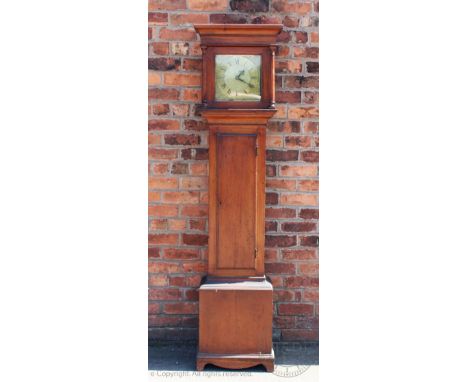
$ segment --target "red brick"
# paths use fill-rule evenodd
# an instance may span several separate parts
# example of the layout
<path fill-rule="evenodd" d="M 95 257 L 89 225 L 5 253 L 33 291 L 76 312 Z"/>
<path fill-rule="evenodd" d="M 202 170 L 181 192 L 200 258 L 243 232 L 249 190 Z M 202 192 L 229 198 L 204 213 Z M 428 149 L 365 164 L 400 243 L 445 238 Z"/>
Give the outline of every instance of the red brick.
<path fill-rule="evenodd" d="M 318 43 L 319 41 L 319 32 L 315 32 L 315 31 L 310 33 L 310 38 L 311 42 Z"/>
<path fill-rule="evenodd" d="M 288 46 L 284 45 L 280 45 L 278 48 L 276 55 L 279 57 L 286 57 L 290 55 L 290 50 Z M 277 77 L 276 79 L 281 80 L 281 77 Z M 282 85 L 277 85 L 277 88 L 280 88 L 281 86 Z"/>
<path fill-rule="evenodd" d="M 207 125 L 204 121 L 198 120 L 185 120 L 184 123 L 184 128 L 185 130 L 200 131 L 208 130 L 208 126 Z"/>
<path fill-rule="evenodd" d="M 301 209 L 299 215 L 300 218 L 307 219 L 318 219 L 319 217 L 319 210 L 317 209 Z"/>
<path fill-rule="evenodd" d="M 265 261 L 274 261 L 278 260 L 278 250 L 275 248 L 266 248 L 264 252 L 264 257 Z"/>
<path fill-rule="evenodd" d="M 194 191 L 178 191 L 176 192 L 164 192 L 163 195 L 163 199 L 164 203 L 180 203 L 185 204 L 183 203 L 191 204 L 198 203 L 199 199 L 199 193 Z"/>
<path fill-rule="evenodd" d="M 268 149 L 272 148 L 276 148 L 284 146 L 283 145 L 283 137 L 281 136 L 276 136 L 268 135 L 266 138 L 266 146 Z"/>
<path fill-rule="evenodd" d="M 192 206 L 185 206 L 183 207 L 181 212 L 181 216 L 196 217 L 207 217 L 208 215 L 208 206 L 204 205 L 196 205 Z"/>
<path fill-rule="evenodd" d="M 182 94 L 182 98 L 184 101 L 188 101 L 199 102 L 201 99 L 201 89 L 184 89 Z"/>
<path fill-rule="evenodd" d="M 300 122 L 298 121 L 270 121 L 268 126 L 268 130 L 272 132 L 291 133 L 299 133 L 300 131 Z"/>
<path fill-rule="evenodd" d="M 295 268 L 294 264 L 290 263 L 265 263 L 265 269 L 266 273 L 279 274 L 294 274 L 295 272 Z"/>
<path fill-rule="evenodd" d="M 177 216 L 178 208 L 178 206 L 149 206 L 149 216 L 157 216 L 155 217 L 166 216 L 168 217 L 173 216 Z"/>
<path fill-rule="evenodd" d="M 233 11 L 248 12 L 268 12 L 269 4 L 269 0 L 230 0 L 230 7 Z"/>
<path fill-rule="evenodd" d="M 296 150 L 267 150 L 266 153 L 266 161 L 272 161 L 270 162 L 281 161 L 294 161 L 298 159 L 299 152 Z"/>
<path fill-rule="evenodd" d="M 306 177 L 317 176 L 317 171 L 318 173 L 317 166 L 315 165 L 284 165 L 280 167 L 280 174 L 281 176 L 292 177 Z"/>
<path fill-rule="evenodd" d="M 317 180 L 300 180 L 298 181 L 297 190 L 300 191 L 318 191 L 319 189 L 319 181 Z"/>
<path fill-rule="evenodd" d="M 200 144 L 201 140 L 199 135 L 189 134 L 173 134 L 169 135 L 165 135 L 164 138 L 165 144 L 170 145 L 195 145 Z"/>
<path fill-rule="evenodd" d="M 303 276 L 293 276 L 285 278 L 284 282 L 286 287 L 290 287 L 294 288 L 301 287 L 317 287 L 318 285 L 318 278 L 309 277 Z"/>
<path fill-rule="evenodd" d="M 182 158 L 185 159 L 203 160 L 207 160 L 208 158 L 208 149 L 204 148 L 197 148 L 193 149 L 186 149 L 182 150 Z"/>
<path fill-rule="evenodd" d="M 181 302 L 179 303 L 165 303 L 163 309 L 164 313 L 171 314 L 196 314 L 198 311 L 198 304 L 190 302 Z"/>
<path fill-rule="evenodd" d="M 156 175 L 162 175 L 167 173 L 168 169 L 168 164 L 166 163 L 156 163 L 152 165 L 152 173 Z"/>
<path fill-rule="evenodd" d="M 173 244 L 177 244 L 178 240 L 178 234 L 149 234 L 148 237 L 148 243 L 151 244 L 159 244 L 164 245 L 164 244 L 168 245 Z"/>
<path fill-rule="evenodd" d="M 172 231 L 177 231 L 184 230 L 186 227 L 186 223 L 185 219 L 170 219 L 168 222 L 168 229 Z"/>
<path fill-rule="evenodd" d="M 266 186 L 267 188 L 271 188 L 279 190 L 295 190 L 296 186 L 296 181 L 294 180 L 274 179 L 270 179 L 269 177 L 266 181 Z"/>
<path fill-rule="evenodd" d="M 285 341 L 319 341 L 319 331 L 316 329 L 284 329 L 281 333 L 281 339 Z"/>
<path fill-rule="evenodd" d="M 300 73 L 302 70 L 302 62 L 299 60 L 291 60 L 281 61 L 277 60 L 275 64 L 275 69 L 276 73 Z"/>
<path fill-rule="evenodd" d="M 179 29 L 172 29 L 164 27 L 160 30 L 159 36 L 161 40 L 175 40 L 186 41 L 195 40 L 196 38 L 196 34 L 195 30 L 191 28 Z"/>
<path fill-rule="evenodd" d="M 310 73 L 319 73 L 319 62 L 307 62 L 307 72 Z"/>
<path fill-rule="evenodd" d="M 319 161 L 319 152 L 310 150 L 311 151 L 302 151 L 300 157 L 302 158 L 300 159 L 307 162 L 318 163 Z"/>
<path fill-rule="evenodd" d="M 190 221 L 189 225 L 191 230 L 194 230 L 205 231 L 206 227 L 206 220 L 204 219 L 200 219 L 196 220 L 190 220 Z"/>
<path fill-rule="evenodd" d="M 317 236 L 303 236 L 305 237 L 301 237 L 300 240 L 302 246 L 318 246 L 319 242 L 319 240 Z"/>
<path fill-rule="evenodd" d="M 179 289 L 170 289 L 166 288 L 164 289 L 149 289 L 149 299 L 152 300 L 179 300 L 181 297 L 181 293 Z"/>
<path fill-rule="evenodd" d="M 262 16 L 258 16 L 251 19 L 251 23 L 254 24 L 281 24 L 281 16 L 269 15 L 260 15 Z M 248 0 L 252 2 L 259 1 L 267 2 L 267 0 Z M 244 0 L 237 0 L 240 1 L 246 1 Z"/>
<path fill-rule="evenodd" d="M 291 41 L 291 35 L 289 31 L 283 30 L 277 37 L 277 42 L 286 43 Z"/>
<path fill-rule="evenodd" d="M 156 247 L 149 247 L 148 250 L 148 257 L 151 258 L 159 258 L 160 256 L 160 248 Z"/>
<path fill-rule="evenodd" d="M 174 130 L 179 130 L 180 124 L 181 123 L 177 120 L 161 119 L 158 119 L 154 120 L 149 120 L 148 123 L 148 127 L 149 131 L 155 131 Z"/>
<path fill-rule="evenodd" d="M 297 193 L 295 194 L 284 194 L 280 196 L 280 204 L 285 205 L 296 205 L 317 206 L 318 204 L 318 196 L 314 194 L 309 194 Z"/>
<path fill-rule="evenodd" d="M 148 15 L 148 24 L 160 25 L 164 25 L 167 24 L 168 20 L 168 15 L 167 13 L 163 13 L 149 12 Z"/>
<path fill-rule="evenodd" d="M 316 118 L 319 116 L 319 112 L 317 108 L 315 107 L 289 107 L 288 112 L 288 118 L 294 119 L 305 118 Z"/>
<path fill-rule="evenodd" d="M 289 14 L 294 13 L 301 15 L 307 15 L 311 12 L 312 8 L 312 4 L 309 2 L 304 3 L 298 2 L 290 2 L 287 0 L 272 0 L 271 8 L 279 12 L 284 12 Z"/>
<path fill-rule="evenodd" d="M 172 286 L 185 286 L 185 276 L 171 276 L 169 280 L 169 285 Z"/>
<path fill-rule="evenodd" d="M 309 249 L 287 250 L 283 250 L 282 253 L 282 258 L 285 260 L 309 260 L 316 259 L 318 258 L 316 249 L 315 248 L 311 248 Z"/>
<path fill-rule="evenodd" d="M 198 272 L 205 273 L 207 269 L 207 263 L 206 261 L 200 262 L 189 262 L 185 261 L 182 265 L 183 271 L 188 273 L 193 272 Z"/>
<path fill-rule="evenodd" d="M 148 304 L 148 313 L 151 314 L 155 314 L 159 313 L 160 307 L 160 305 L 161 304 L 152 302 Z"/>
<path fill-rule="evenodd" d="M 167 104 L 154 104 L 156 105 L 152 105 L 152 113 L 155 115 L 165 115 L 169 114 L 169 105 Z"/>
<path fill-rule="evenodd" d="M 310 304 L 294 303 L 281 303 L 283 304 L 278 304 L 278 314 L 283 315 L 313 315 L 314 310 L 314 306 Z"/>
<path fill-rule="evenodd" d="M 160 160 L 173 159 L 177 158 L 178 152 L 178 150 L 174 149 L 163 149 L 149 148 L 148 153 L 149 159 L 156 159 Z"/>
<path fill-rule="evenodd" d="M 276 167 L 275 165 L 271 165 L 267 164 L 266 167 L 266 176 L 269 177 L 276 176 L 277 170 L 276 172 Z"/>
<path fill-rule="evenodd" d="M 184 0 L 149 0 L 149 4 L 148 7 L 149 11 L 164 10 L 175 10 L 186 9 L 186 1 Z"/>
<path fill-rule="evenodd" d="M 197 259 L 199 256 L 199 251 L 196 249 L 181 249 L 169 248 L 164 250 L 164 258 L 169 259 L 185 260 L 190 259 Z"/>
<path fill-rule="evenodd" d="M 189 86 L 201 86 L 201 75 L 197 73 L 198 74 L 193 74 L 175 73 L 169 72 L 164 74 L 164 82 L 166 85 Z"/>
<path fill-rule="evenodd" d="M 305 103 L 317 105 L 319 101 L 318 97 L 320 93 L 316 92 L 304 92 L 303 104 L 304 103 Z"/>
<path fill-rule="evenodd" d="M 171 169 L 171 174 L 188 174 L 188 165 L 187 163 L 179 162 L 175 162 L 177 163 L 173 163 Z"/>
<path fill-rule="evenodd" d="M 297 241 L 296 240 L 296 236 L 278 235 L 273 236 L 271 235 L 266 235 L 265 240 L 265 246 L 268 247 L 288 247 L 295 246 Z"/>
<path fill-rule="evenodd" d="M 169 89 L 165 88 L 167 89 L 149 89 L 149 99 L 164 100 L 177 100 L 179 96 L 179 91 L 176 89 Z"/>
<path fill-rule="evenodd" d="M 150 70 L 148 72 L 148 86 L 155 86 L 160 85 L 162 81 L 160 73 Z"/>
<path fill-rule="evenodd" d="M 318 88 L 319 86 L 319 80 L 318 76 L 286 76 L 284 80 L 284 87 L 287 88 L 308 88 L 306 89 L 314 88 Z"/>
<path fill-rule="evenodd" d="M 149 278 L 149 286 L 164 286 L 168 285 L 168 279 L 166 275 L 150 275 Z"/>
<path fill-rule="evenodd" d="M 240 14 L 210 14 L 210 23 L 221 24 L 233 24 L 231 23 L 239 24 L 243 24 L 247 23 L 247 19 L 244 15 Z"/>
<path fill-rule="evenodd" d="M 183 14 L 178 13 L 174 14 L 171 14 L 170 19 L 170 21 L 171 25 L 175 25 L 190 24 L 203 24 L 207 24 L 209 21 L 208 15 L 206 14 L 187 13 Z"/>
<path fill-rule="evenodd" d="M 304 290 L 303 300 L 305 301 L 318 302 L 319 300 L 319 294 L 318 290 L 309 289 L 305 289 L 307 290 Z"/>
<path fill-rule="evenodd" d="M 214 11 L 227 10 L 228 4 L 228 0 L 187 0 L 187 5 L 189 9 L 197 11 Z"/>
<path fill-rule="evenodd" d="M 150 221 L 150 230 L 166 230 L 167 228 L 167 219 L 155 219 Z"/>
<path fill-rule="evenodd" d="M 282 302 L 295 301 L 295 294 L 290 290 L 274 290 L 273 293 L 273 298 L 275 302 L 278 301 Z"/>
<path fill-rule="evenodd" d="M 276 101 L 280 103 L 300 103 L 301 101 L 301 92 L 299 91 L 276 91 Z"/>
<path fill-rule="evenodd" d="M 152 189 L 172 189 L 177 188 L 178 184 L 178 182 L 177 178 L 157 177 L 149 177 L 148 184 L 149 182 L 149 188 Z"/>
<path fill-rule="evenodd" d="M 316 231 L 316 223 L 310 222 L 286 222 L 281 224 L 281 227 L 282 231 L 287 232 L 309 232 Z"/>
<path fill-rule="evenodd" d="M 290 208 L 266 208 L 265 213 L 266 218 L 292 218 L 296 217 L 296 212 L 294 209 Z"/>
<path fill-rule="evenodd" d="M 168 55 L 169 53 L 169 44 L 166 42 L 155 42 L 151 44 L 152 48 L 154 54 L 159 55 Z"/>
<path fill-rule="evenodd" d="M 294 49 L 294 56 L 297 57 L 311 58 L 318 59 L 319 57 L 319 48 L 315 47 L 295 46 Z"/>
<path fill-rule="evenodd" d="M 189 71 L 201 71 L 202 69 L 202 60 L 200 59 L 193 59 L 186 58 L 183 62 L 183 69 Z"/>
<path fill-rule="evenodd" d="M 161 197 L 160 193 L 158 192 L 148 192 L 148 201 L 151 202 L 156 202 L 160 201 Z"/>
<path fill-rule="evenodd" d="M 275 221 L 266 221 L 265 224 L 265 232 L 276 232 L 277 230 L 278 223 Z"/>
<path fill-rule="evenodd" d="M 208 175 L 207 164 L 203 163 L 193 163 L 191 164 L 190 165 L 190 174 L 193 175 Z"/>
<path fill-rule="evenodd" d="M 183 234 L 182 237 L 182 242 L 187 245 L 195 245 L 200 246 L 209 244 L 208 243 L 208 237 L 207 235 L 197 234 Z"/>
<path fill-rule="evenodd" d="M 208 178 L 206 177 L 186 177 L 181 179 L 180 189 L 197 189 L 199 190 L 202 189 L 206 190 L 208 187 Z"/>
<path fill-rule="evenodd" d="M 177 317 L 171 316 L 172 317 L 156 315 L 152 315 L 148 317 L 148 325 L 151 327 L 164 327 L 173 326 L 177 327 L 180 323 L 181 321 L 181 317 Z"/>
<path fill-rule="evenodd" d="M 319 270 L 319 265 L 316 263 L 308 263 L 304 264 L 299 264 L 299 272 L 297 273 L 310 276 L 318 276 Z"/>
<path fill-rule="evenodd" d="M 298 27 L 299 25 L 299 18 L 297 17 L 289 16 L 285 16 L 283 20 L 283 25 L 290 28 Z"/>
<path fill-rule="evenodd" d="M 301 147 L 310 147 L 311 145 L 311 137 L 309 136 L 286 136 L 284 142 L 285 140 L 285 146 L 288 147 L 294 148 Z"/>
<path fill-rule="evenodd" d="M 148 69 L 151 70 L 158 70 L 162 71 L 175 70 L 179 69 L 181 64 L 181 59 L 177 59 L 165 57 L 161 57 L 153 58 L 149 57 L 151 58 L 148 58 Z"/>
<path fill-rule="evenodd" d="M 280 329 L 289 328 L 294 328 L 295 326 L 295 317 L 291 316 L 274 316 L 273 319 L 273 327 L 276 328 L 282 328 Z"/>
<path fill-rule="evenodd" d="M 180 273 L 181 269 L 180 264 L 178 263 L 169 262 L 155 261 L 150 261 L 149 264 L 148 269 L 150 273 Z"/>
<path fill-rule="evenodd" d="M 296 43 L 307 43 L 308 41 L 308 37 L 307 32 L 297 31 L 296 30 L 295 35 Z"/>

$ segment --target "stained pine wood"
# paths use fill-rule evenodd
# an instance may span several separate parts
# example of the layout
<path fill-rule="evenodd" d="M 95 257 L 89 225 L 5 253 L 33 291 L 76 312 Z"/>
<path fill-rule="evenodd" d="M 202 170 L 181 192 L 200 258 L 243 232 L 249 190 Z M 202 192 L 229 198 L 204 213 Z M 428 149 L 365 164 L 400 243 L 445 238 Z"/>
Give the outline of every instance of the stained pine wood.
<path fill-rule="evenodd" d="M 217 211 L 218 215 L 217 234 L 218 239 L 217 248 L 217 269 L 245 269 L 255 272 L 256 242 L 254 234 L 256 227 L 256 179 L 257 171 L 256 166 L 257 134 L 222 133 L 217 132 L 217 171 L 216 175 L 217 183 Z"/>
<path fill-rule="evenodd" d="M 273 301 L 273 288 L 267 280 L 259 281 L 245 281 L 227 282 L 214 279 L 202 285 L 199 292 L 200 319 L 199 336 L 199 352 L 197 358 L 197 367 L 200 371 L 208 362 L 223 367 L 240 368 L 263 364 L 267 370 L 272 369 L 274 357 L 272 353 L 272 323 Z"/>
<path fill-rule="evenodd" d="M 200 112 L 207 122 L 209 131 L 209 219 L 208 274 L 199 288 L 199 347 L 197 357 L 197 369 L 202 370 L 208 362 L 223 367 L 238 369 L 262 364 L 270 373 L 274 367 L 274 354 L 272 346 L 273 288 L 264 275 L 265 205 L 265 162 L 266 128 L 268 121 L 275 113 L 274 64 L 276 35 L 282 30 L 282 25 L 215 25 L 194 25 L 200 35 L 203 58 L 202 100 Z M 215 97 L 215 54 L 261 54 L 261 100 L 256 102 L 230 101 L 216 102 Z"/>

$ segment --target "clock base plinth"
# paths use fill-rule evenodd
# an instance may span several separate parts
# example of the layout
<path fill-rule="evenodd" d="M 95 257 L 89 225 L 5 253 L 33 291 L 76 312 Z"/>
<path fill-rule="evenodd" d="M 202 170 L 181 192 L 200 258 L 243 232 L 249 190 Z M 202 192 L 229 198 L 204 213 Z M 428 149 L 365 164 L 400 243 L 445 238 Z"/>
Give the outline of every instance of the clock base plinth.
<path fill-rule="evenodd" d="M 201 370 L 209 363 L 222 367 L 236 369 L 252 367 L 260 364 L 264 366 L 269 373 L 274 369 L 274 355 L 272 347 L 273 289 L 270 282 L 263 278 L 218 278 L 211 276 L 202 283 L 199 289 L 199 343 L 197 359 L 197 370 Z"/>
<path fill-rule="evenodd" d="M 197 353 L 197 371 L 203 371 L 206 365 L 211 364 L 219 367 L 231 369 L 243 369 L 259 365 L 263 365 L 267 372 L 274 372 L 274 351 L 272 349 L 270 354 L 219 354 Z"/>

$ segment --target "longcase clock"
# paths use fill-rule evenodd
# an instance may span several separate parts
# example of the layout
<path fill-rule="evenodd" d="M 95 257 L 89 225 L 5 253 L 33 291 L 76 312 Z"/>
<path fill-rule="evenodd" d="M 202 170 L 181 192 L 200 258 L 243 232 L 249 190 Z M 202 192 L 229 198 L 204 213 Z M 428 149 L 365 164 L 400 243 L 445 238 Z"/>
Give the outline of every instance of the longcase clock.
<path fill-rule="evenodd" d="M 197 369 L 202 370 L 208 364 L 237 369 L 263 364 L 270 373 L 274 367 L 274 355 L 272 344 L 273 287 L 264 274 L 265 150 L 265 133 L 267 122 L 275 113 L 274 64 L 276 36 L 282 30 L 282 25 L 211 24 L 194 26 L 200 36 L 203 55 L 203 77 L 201 114 L 205 118 L 209 128 L 209 228 L 208 273 L 199 288 L 199 342 L 197 358 Z"/>

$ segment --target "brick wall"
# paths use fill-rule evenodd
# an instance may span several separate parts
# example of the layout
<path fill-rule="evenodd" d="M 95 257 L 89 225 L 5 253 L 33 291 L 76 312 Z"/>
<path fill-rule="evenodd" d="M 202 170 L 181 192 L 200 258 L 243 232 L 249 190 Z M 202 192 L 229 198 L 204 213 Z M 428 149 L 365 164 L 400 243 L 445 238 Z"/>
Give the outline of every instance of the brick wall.
<path fill-rule="evenodd" d="M 169 340 L 195 339 L 197 335 L 197 288 L 207 268 L 208 155 L 207 128 L 195 110 L 201 93 L 201 53 L 198 37 L 192 27 L 192 23 L 282 23 L 285 29 L 278 38 L 279 46 L 276 63 L 276 98 L 279 110 L 269 124 L 267 132 L 266 270 L 274 285 L 274 339 L 286 341 L 318 340 L 318 101 L 318 1 L 280 0 L 149 0 L 149 207 L 149 340 L 165 339 Z"/>

